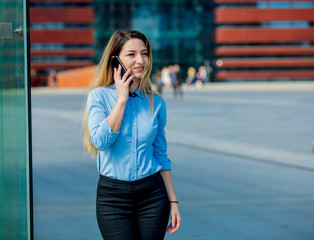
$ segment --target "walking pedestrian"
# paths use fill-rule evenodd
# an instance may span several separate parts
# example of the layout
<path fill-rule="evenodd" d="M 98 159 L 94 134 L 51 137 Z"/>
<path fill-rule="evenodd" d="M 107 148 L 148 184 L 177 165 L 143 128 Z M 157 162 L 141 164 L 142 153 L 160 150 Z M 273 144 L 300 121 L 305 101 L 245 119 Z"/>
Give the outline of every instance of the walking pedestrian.
<path fill-rule="evenodd" d="M 92 84 L 92 89 L 88 95 L 85 116 L 85 133 L 84 144 L 88 153 L 94 153 L 97 157 L 97 168 L 100 176 L 97 189 L 96 211 L 98 224 L 103 238 L 107 240 L 163 240 L 166 230 L 172 234 L 179 229 L 181 220 L 176 196 L 173 185 L 171 174 L 171 162 L 166 155 L 167 145 L 165 136 L 166 114 L 166 106 L 164 100 L 158 95 L 153 92 L 149 79 L 152 66 L 152 56 L 150 44 L 145 35 L 137 31 L 130 30 L 126 31 L 116 31 L 111 37 L 102 56 L 98 69 Z M 111 62 L 114 56 L 118 56 L 127 70 L 125 74 L 121 77 L 121 65 L 113 70 Z M 168 226 L 169 214 L 172 219 Z M 130 81 L 134 82 L 130 87 Z"/>
<path fill-rule="evenodd" d="M 173 70 L 175 77 L 173 88 L 174 92 L 173 91 L 174 97 L 174 99 L 177 99 L 178 95 L 180 100 L 183 100 L 183 91 L 181 86 L 182 84 L 182 77 L 180 71 L 180 66 L 177 64 L 173 66 Z"/>
<path fill-rule="evenodd" d="M 163 85 L 161 74 L 161 70 L 157 70 L 157 71 L 152 77 L 154 83 L 157 89 L 158 94 L 162 95 Z"/>

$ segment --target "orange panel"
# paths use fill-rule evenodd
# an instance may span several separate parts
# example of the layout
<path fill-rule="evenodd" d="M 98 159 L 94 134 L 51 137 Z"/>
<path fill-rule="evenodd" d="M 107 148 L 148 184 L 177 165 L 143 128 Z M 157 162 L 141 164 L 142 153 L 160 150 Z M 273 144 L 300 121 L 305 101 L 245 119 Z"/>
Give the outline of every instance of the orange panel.
<path fill-rule="evenodd" d="M 39 70 L 43 70 L 56 69 L 54 70 L 61 69 L 78 68 L 92 65 L 95 64 L 91 61 L 73 61 L 55 62 L 49 61 L 51 62 L 31 62 L 31 69 Z"/>
<path fill-rule="evenodd" d="M 216 62 L 216 66 L 219 68 L 249 68 L 276 67 L 313 67 L 314 65 L 314 58 L 236 58 L 232 59 L 218 59 Z"/>
<path fill-rule="evenodd" d="M 94 15 L 93 8 L 91 7 L 31 7 L 30 10 L 30 22 L 32 23 L 51 22 L 74 23 L 86 23 L 90 24 L 94 22 Z"/>
<path fill-rule="evenodd" d="M 95 53 L 94 49 L 90 48 L 85 48 L 87 49 L 81 48 L 71 48 L 69 49 L 65 49 L 47 50 L 37 50 L 31 49 L 31 57 L 39 57 L 37 56 L 43 57 L 47 56 L 48 57 L 60 56 L 71 57 L 92 57 L 96 54 Z"/>
<path fill-rule="evenodd" d="M 96 71 L 97 66 L 93 65 L 93 66 L 86 67 L 77 69 L 75 69 L 64 71 L 57 73 L 57 87 L 65 88 L 68 87 L 76 87 L 85 88 L 89 87 L 92 80 Z"/>
<path fill-rule="evenodd" d="M 271 28 L 271 29 L 251 27 L 220 27 L 216 29 L 215 39 L 217 44 L 247 43 L 294 43 L 307 41 L 314 42 L 314 28 L 292 29 L 279 29 Z"/>
<path fill-rule="evenodd" d="M 263 55 L 314 55 L 314 47 L 308 47 L 288 46 L 275 46 L 277 47 L 271 46 L 247 46 L 243 47 L 241 46 L 233 47 L 229 47 L 223 46 L 225 47 L 217 47 L 215 50 L 215 54 L 218 56 L 242 56 Z"/>
<path fill-rule="evenodd" d="M 302 78 L 309 79 L 314 79 L 314 71 L 308 70 L 296 70 L 294 71 L 221 71 L 216 74 L 216 78 L 217 80 L 238 79 L 263 79 L 282 78 L 289 78 L 298 79 Z"/>
<path fill-rule="evenodd" d="M 71 29 L 67 28 L 69 29 L 59 30 L 37 30 L 31 29 L 30 32 L 30 40 L 31 44 L 34 43 L 51 43 L 72 44 L 93 44 L 94 40 L 93 31 L 91 28 L 85 29 Z"/>
<path fill-rule="evenodd" d="M 304 9 L 297 8 L 291 9 L 261 9 L 253 7 L 236 7 L 238 8 L 230 7 L 222 7 L 220 8 L 216 8 L 215 13 L 215 19 L 216 23 L 220 24 L 227 23 L 254 23 L 276 21 L 307 21 L 314 22 L 314 9 L 308 9 L 310 8 Z"/>

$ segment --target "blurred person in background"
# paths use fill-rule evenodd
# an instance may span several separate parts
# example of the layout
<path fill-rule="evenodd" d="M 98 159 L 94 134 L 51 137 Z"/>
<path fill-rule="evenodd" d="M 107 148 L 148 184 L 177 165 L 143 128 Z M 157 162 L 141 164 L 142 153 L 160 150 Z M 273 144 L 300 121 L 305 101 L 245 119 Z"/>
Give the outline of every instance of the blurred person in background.
<path fill-rule="evenodd" d="M 183 96 L 182 83 L 182 77 L 180 73 L 180 66 L 177 64 L 173 66 L 174 78 L 174 83 L 173 87 L 174 91 L 174 97 L 176 100 L 179 95 L 179 99 L 183 100 Z"/>
<path fill-rule="evenodd" d="M 187 76 L 186 81 L 187 84 L 190 85 L 194 84 L 196 79 L 196 72 L 195 68 L 191 66 L 191 67 L 188 68 Z"/>
<path fill-rule="evenodd" d="M 181 220 L 177 198 L 175 193 L 170 170 L 171 162 L 167 156 L 167 145 L 165 136 L 166 114 L 166 106 L 164 100 L 153 92 L 149 79 L 152 66 L 152 57 L 151 48 L 146 36 L 137 31 L 129 30 L 127 31 L 116 31 L 111 37 L 102 56 L 98 69 L 92 84 L 92 89 L 88 95 L 85 116 L 85 133 L 84 142 L 87 153 L 92 153 L 97 156 L 97 168 L 100 175 L 97 191 L 96 211 L 98 224 L 103 238 L 107 240 L 163 240 L 166 230 L 172 234 L 179 229 Z M 111 62 L 114 56 L 118 56 L 128 71 L 121 77 L 121 66 L 113 69 Z M 169 212 L 171 217 L 171 222 L 168 226 Z M 133 83 L 130 87 L 131 80 Z"/>
<path fill-rule="evenodd" d="M 175 81 L 175 74 L 174 67 L 171 65 L 168 66 L 168 67 L 170 79 L 171 81 L 171 87 L 174 87 L 175 83 L 174 85 Z"/>
<path fill-rule="evenodd" d="M 201 81 L 203 85 L 204 83 L 205 85 L 205 83 L 207 80 L 207 71 L 205 67 L 204 66 L 200 66 L 199 69 L 198 73 L 197 74 L 197 79 Z"/>
<path fill-rule="evenodd" d="M 171 84 L 170 71 L 168 67 L 163 67 L 161 72 L 161 76 L 163 84 L 166 88 L 171 88 Z"/>
<path fill-rule="evenodd" d="M 196 88 L 201 88 L 205 82 L 206 81 L 206 77 L 207 73 L 206 72 L 206 68 L 204 66 L 200 66 L 198 72 L 196 74 L 196 79 L 195 84 Z"/>
<path fill-rule="evenodd" d="M 37 71 L 35 69 L 31 69 L 30 75 L 31 81 L 31 86 L 35 86 L 37 83 Z"/>
<path fill-rule="evenodd" d="M 163 85 L 163 84 L 161 76 L 161 71 L 159 70 L 157 70 L 155 74 L 152 76 L 153 82 L 155 85 L 157 89 L 157 92 L 162 95 Z"/>
<path fill-rule="evenodd" d="M 51 70 L 49 74 L 49 78 L 48 76 L 50 84 L 49 85 L 55 88 L 56 86 L 57 88 L 57 74 L 56 70 Z"/>

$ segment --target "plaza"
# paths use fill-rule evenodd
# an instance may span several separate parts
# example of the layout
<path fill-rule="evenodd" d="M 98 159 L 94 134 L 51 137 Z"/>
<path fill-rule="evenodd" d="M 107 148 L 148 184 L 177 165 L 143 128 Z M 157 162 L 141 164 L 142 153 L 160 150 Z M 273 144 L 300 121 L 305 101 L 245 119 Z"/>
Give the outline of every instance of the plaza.
<path fill-rule="evenodd" d="M 183 221 L 181 228 L 177 233 L 171 235 L 167 234 L 165 239 L 188 240 L 242 240 L 246 239 L 263 240 L 309 240 L 314 238 L 313 222 L 314 216 L 314 156 L 312 152 L 314 137 L 314 83 L 280 82 L 278 83 L 239 83 L 208 85 L 201 89 L 184 88 L 184 100 L 173 99 L 171 90 L 165 90 L 164 95 L 167 106 L 168 120 L 166 129 L 168 144 L 168 154 L 173 163 L 172 173 Z M 56 239 L 101 239 L 96 220 L 95 211 L 96 188 L 98 177 L 95 160 L 84 154 L 82 133 L 82 119 L 85 100 L 88 93 L 86 89 L 42 89 L 32 89 L 32 96 L 34 203 L 34 227 L 35 239 L 45 240 Z"/>

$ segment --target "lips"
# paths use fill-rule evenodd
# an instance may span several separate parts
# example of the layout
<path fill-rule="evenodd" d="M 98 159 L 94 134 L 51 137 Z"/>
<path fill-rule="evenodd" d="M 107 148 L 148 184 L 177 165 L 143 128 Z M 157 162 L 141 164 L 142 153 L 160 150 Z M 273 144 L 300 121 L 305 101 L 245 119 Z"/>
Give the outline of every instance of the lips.
<path fill-rule="evenodd" d="M 142 66 L 138 66 L 140 67 L 136 67 L 133 69 L 140 72 L 144 71 L 144 67 Z"/>

